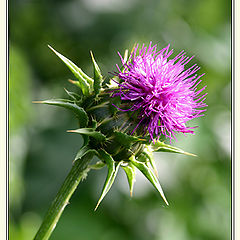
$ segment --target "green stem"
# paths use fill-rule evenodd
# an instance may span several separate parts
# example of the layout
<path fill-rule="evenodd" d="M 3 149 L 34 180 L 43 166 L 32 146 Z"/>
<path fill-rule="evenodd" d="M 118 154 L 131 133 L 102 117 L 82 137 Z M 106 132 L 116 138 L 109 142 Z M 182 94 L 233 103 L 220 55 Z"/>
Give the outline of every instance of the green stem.
<path fill-rule="evenodd" d="M 86 175 L 86 171 L 88 171 L 88 165 L 91 159 L 87 155 L 76 161 L 74 163 L 71 170 L 70 171 L 55 198 L 45 216 L 41 226 L 40 227 L 36 235 L 35 236 L 34 240 L 48 240 L 57 223 L 65 207 L 69 202 L 69 200 L 72 195 L 76 189 L 79 183 Z"/>

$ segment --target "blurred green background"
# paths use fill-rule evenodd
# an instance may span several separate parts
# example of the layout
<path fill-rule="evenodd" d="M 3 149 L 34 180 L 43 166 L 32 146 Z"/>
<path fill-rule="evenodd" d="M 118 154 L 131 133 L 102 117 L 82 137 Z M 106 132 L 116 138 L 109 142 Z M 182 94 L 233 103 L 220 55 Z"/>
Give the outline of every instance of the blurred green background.
<path fill-rule="evenodd" d="M 10 65 L 9 74 L 10 106 L 10 240 L 27 240 L 33 238 L 49 205 L 71 167 L 73 159 L 81 144 L 80 136 L 69 134 L 66 130 L 75 128 L 78 124 L 67 111 L 50 106 L 34 105 L 31 101 L 54 98 L 65 97 L 63 87 L 74 91 L 74 87 L 66 80 L 73 77 L 70 72 L 48 48 L 48 43 L 73 61 L 87 73 L 93 75 L 89 51 L 92 50 L 105 76 L 115 69 L 115 64 L 120 62 L 117 51 L 123 53 L 126 48 L 130 49 L 135 42 L 147 43 L 151 40 L 160 49 L 170 43 L 176 53 L 183 49 L 190 55 L 197 56 L 191 61 L 201 66 L 199 74 L 206 73 L 200 86 L 207 85 L 207 98 L 208 110 L 205 117 L 192 121 L 191 125 L 198 125 L 196 135 L 180 136 L 172 144 L 198 155 L 198 158 L 159 153 L 155 155 L 161 184 L 170 203 L 169 207 L 165 206 L 158 194 L 146 180 L 138 173 L 133 198 L 130 198 L 126 179 L 123 172 L 118 176 L 114 185 L 97 211 L 93 211 L 99 196 L 105 176 L 106 170 L 89 173 L 87 180 L 81 183 L 64 212 L 51 238 L 53 240 L 110 240 L 133 239 L 144 240 L 222 240 L 230 239 L 231 227 L 231 164 L 230 157 L 231 147 L 230 143 L 231 105 L 231 8 L 230 1 L 220 0 L 148 0 L 32 0 L 9 0 Z"/>

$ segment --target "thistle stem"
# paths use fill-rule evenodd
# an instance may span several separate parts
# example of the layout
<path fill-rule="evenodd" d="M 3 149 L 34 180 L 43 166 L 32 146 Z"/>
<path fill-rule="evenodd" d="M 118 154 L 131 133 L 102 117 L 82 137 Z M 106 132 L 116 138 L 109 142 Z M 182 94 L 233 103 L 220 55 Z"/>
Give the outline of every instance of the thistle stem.
<path fill-rule="evenodd" d="M 72 195 L 76 189 L 81 180 L 86 176 L 86 172 L 90 169 L 88 169 L 88 165 L 91 159 L 87 157 L 82 157 L 82 158 L 75 161 L 71 169 L 55 198 L 47 212 L 39 229 L 35 236 L 34 240 L 48 240 L 57 223 L 63 211 L 67 204 L 69 204 L 69 200 Z"/>

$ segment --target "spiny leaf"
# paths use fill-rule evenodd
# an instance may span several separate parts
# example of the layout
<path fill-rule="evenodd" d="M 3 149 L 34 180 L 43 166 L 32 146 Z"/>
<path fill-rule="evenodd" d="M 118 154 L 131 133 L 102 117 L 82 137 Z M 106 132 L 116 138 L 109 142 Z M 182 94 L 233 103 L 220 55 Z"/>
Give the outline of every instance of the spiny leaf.
<path fill-rule="evenodd" d="M 114 161 L 110 154 L 109 154 L 104 150 L 100 149 L 98 153 L 99 153 L 99 158 L 106 163 L 106 164 L 108 168 L 108 173 L 102 190 L 101 195 L 95 208 L 95 210 L 96 210 L 103 199 L 110 189 L 114 181 L 118 171 L 119 167 L 122 162 L 121 161 L 117 163 Z"/>
<path fill-rule="evenodd" d="M 175 147 L 172 146 L 164 143 L 165 142 L 156 141 L 156 142 L 151 144 L 151 146 L 154 152 L 169 152 L 183 154 L 196 157 L 196 155 L 191 153 L 186 152 L 179 148 Z"/>
<path fill-rule="evenodd" d="M 142 155 L 141 155 L 137 158 L 141 161 L 136 160 L 134 156 L 130 158 L 130 160 L 133 164 L 133 165 L 139 169 L 152 184 L 158 191 L 163 199 L 167 205 L 169 205 L 163 191 L 161 186 L 157 178 L 154 173 L 151 169 L 148 163 L 142 162 L 141 159 Z"/>
<path fill-rule="evenodd" d="M 87 146 L 89 142 L 89 136 L 85 135 L 82 135 L 83 141 L 83 146 Z"/>
<path fill-rule="evenodd" d="M 74 161 L 78 161 L 76 160 L 80 159 L 87 154 L 91 156 L 92 158 L 94 155 L 98 156 L 98 152 L 94 149 L 92 149 L 88 146 L 84 146 L 82 147 L 81 147 L 76 156 L 74 160 Z"/>
<path fill-rule="evenodd" d="M 98 128 L 97 127 L 98 122 L 94 119 L 92 119 L 92 122 L 91 127 L 94 129 Z"/>
<path fill-rule="evenodd" d="M 70 79 L 68 81 L 78 87 L 81 88 L 79 81 L 75 81 Z"/>
<path fill-rule="evenodd" d="M 100 69 L 95 60 L 93 54 L 91 50 L 90 52 L 93 64 L 94 70 L 94 91 L 97 96 L 100 92 L 102 85 L 103 79 Z"/>
<path fill-rule="evenodd" d="M 73 164 L 77 161 L 82 161 L 86 163 L 84 164 L 88 164 L 92 159 L 94 155 L 98 155 L 97 151 L 94 149 L 89 148 L 88 146 L 85 146 L 81 148 L 77 154 L 74 161 L 73 160 Z M 90 169 L 89 166 L 86 165 L 86 169 L 81 173 L 81 180 L 84 180 L 87 176 L 88 173 Z"/>
<path fill-rule="evenodd" d="M 68 95 L 69 96 L 73 99 L 73 100 L 78 101 L 81 99 L 80 95 L 76 94 L 78 93 L 68 91 L 65 87 L 64 89 L 65 91 Z"/>
<path fill-rule="evenodd" d="M 88 95 L 91 90 L 91 88 L 93 84 L 93 79 L 88 76 L 78 67 L 70 60 L 65 57 L 61 54 L 59 53 L 50 46 L 47 46 L 66 64 L 66 65 L 72 72 L 77 79 L 78 79 L 80 86 L 81 89 L 84 95 Z"/>
<path fill-rule="evenodd" d="M 106 140 L 106 136 L 101 133 L 102 132 L 95 131 L 95 129 L 91 128 L 79 128 L 81 129 L 72 130 L 68 130 L 68 132 L 78 133 L 80 134 L 89 136 L 95 138 L 97 141 L 102 142 Z"/>
<path fill-rule="evenodd" d="M 123 146 L 127 148 L 129 148 L 132 144 L 136 142 L 140 142 L 145 141 L 144 139 L 140 139 L 140 138 L 129 135 L 128 134 L 116 131 L 114 133 L 114 137 L 117 142 Z"/>
<path fill-rule="evenodd" d="M 158 177 L 158 173 L 154 158 L 152 152 L 150 148 L 149 150 L 149 146 L 145 146 L 145 147 L 142 153 L 143 154 L 141 155 L 146 157 L 146 161 L 149 161 L 151 165 L 156 176 Z"/>
<path fill-rule="evenodd" d="M 57 100 L 49 100 L 34 102 L 37 103 L 41 103 L 51 105 L 59 106 L 70 110 L 74 112 L 76 116 L 79 120 L 80 127 L 86 127 L 88 122 L 88 118 L 87 113 L 84 111 L 85 110 L 74 103 L 69 102 L 69 100 L 59 99 Z"/>
<path fill-rule="evenodd" d="M 125 172 L 128 180 L 130 191 L 130 196 L 132 196 L 133 188 L 135 180 L 135 166 L 130 162 L 126 165 L 122 164 L 121 166 Z"/>
<path fill-rule="evenodd" d="M 101 127 L 99 126 L 106 124 L 110 122 L 112 122 L 113 125 L 116 119 L 115 117 L 107 117 L 102 120 L 98 122 L 97 123 L 97 127 Z"/>

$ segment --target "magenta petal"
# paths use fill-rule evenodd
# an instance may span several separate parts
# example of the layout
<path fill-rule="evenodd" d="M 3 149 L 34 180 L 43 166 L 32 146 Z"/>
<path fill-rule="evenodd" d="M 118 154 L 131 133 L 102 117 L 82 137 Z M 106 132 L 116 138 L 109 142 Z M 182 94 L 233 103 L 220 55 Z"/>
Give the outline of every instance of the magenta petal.
<path fill-rule="evenodd" d="M 186 70 L 185 65 L 191 61 L 193 57 L 187 57 L 185 52 L 181 51 L 176 57 L 169 59 L 174 50 L 169 50 L 170 45 L 157 52 L 157 45 L 151 46 L 151 41 L 148 47 L 144 45 L 138 49 L 138 44 L 130 56 L 128 63 L 124 65 L 125 69 L 121 71 L 117 64 L 118 72 L 113 73 L 120 78 L 119 89 L 115 89 L 113 96 L 120 96 L 123 101 L 129 102 L 129 109 L 125 110 L 118 107 L 119 111 L 138 111 L 139 117 L 139 121 L 133 131 L 133 132 L 139 127 L 140 123 L 144 122 L 145 128 L 144 132 L 148 131 L 150 137 L 153 141 L 163 135 L 171 139 L 175 138 L 175 133 L 179 132 L 184 133 L 194 133 L 191 127 L 186 127 L 186 122 L 194 118 L 202 116 L 205 109 L 199 109 L 207 106 L 204 102 L 206 94 L 198 95 L 207 87 L 205 86 L 197 91 L 197 87 L 201 80 L 198 80 L 205 74 L 199 75 L 195 74 L 200 68 L 195 64 Z M 121 62 L 123 60 L 120 54 Z"/>

